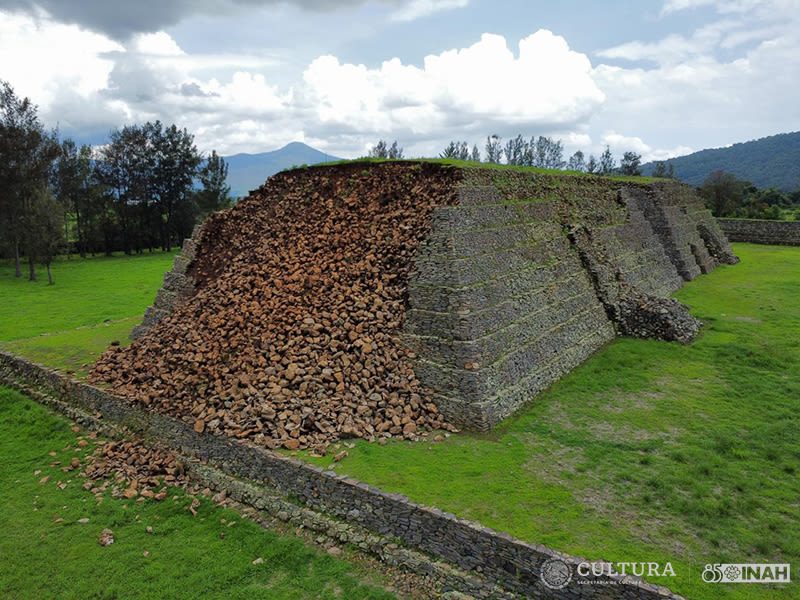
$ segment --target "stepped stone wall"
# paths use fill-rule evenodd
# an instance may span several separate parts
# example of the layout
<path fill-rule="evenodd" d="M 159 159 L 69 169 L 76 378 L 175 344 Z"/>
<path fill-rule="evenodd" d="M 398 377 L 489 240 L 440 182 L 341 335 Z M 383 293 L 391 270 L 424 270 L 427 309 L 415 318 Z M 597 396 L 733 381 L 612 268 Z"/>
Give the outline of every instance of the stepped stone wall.
<path fill-rule="evenodd" d="M 761 244 L 800 246 L 800 221 L 776 221 L 741 219 L 717 219 L 720 228 L 732 242 L 745 242 Z"/>
<path fill-rule="evenodd" d="M 136 340 L 148 331 L 165 316 L 171 313 L 182 302 L 194 293 L 195 282 L 187 273 L 188 268 L 195 256 L 195 252 L 200 242 L 203 230 L 201 224 L 194 228 L 191 238 L 184 240 L 181 252 L 175 256 L 172 269 L 165 274 L 162 286 L 158 292 L 152 306 L 147 308 L 142 323 L 133 328 L 130 336 L 131 340 Z"/>
<path fill-rule="evenodd" d="M 409 284 L 410 308 L 406 325 L 406 342 L 420 354 L 416 371 L 422 382 L 437 391 L 436 405 L 451 419 L 484 430 L 513 412 L 521 404 L 586 359 L 597 348 L 614 337 L 614 330 L 604 313 L 588 275 L 563 232 L 553 202 L 509 201 L 495 186 L 475 185 L 462 188 L 458 206 L 438 208 L 434 215 L 431 235 L 418 251 L 417 272 Z"/>
<path fill-rule="evenodd" d="M 608 179 L 484 170 L 466 170 L 457 205 L 435 209 L 431 232 L 418 251 L 416 272 L 409 282 L 410 307 L 404 337 L 419 356 L 416 371 L 421 381 L 436 392 L 436 403 L 450 420 L 485 430 L 509 415 L 617 335 L 631 335 L 689 342 L 700 326 L 683 305 L 666 297 L 699 274 L 708 272 L 721 262 L 737 261 L 712 217 L 688 186 L 673 182 L 638 184 Z"/>

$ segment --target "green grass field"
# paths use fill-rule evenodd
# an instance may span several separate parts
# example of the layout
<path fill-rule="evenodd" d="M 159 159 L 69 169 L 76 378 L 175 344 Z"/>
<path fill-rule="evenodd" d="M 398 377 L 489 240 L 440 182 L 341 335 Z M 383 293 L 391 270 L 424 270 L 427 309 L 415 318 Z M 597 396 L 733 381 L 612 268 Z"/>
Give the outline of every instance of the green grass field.
<path fill-rule="evenodd" d="M 24 356 L 57 369 L 73 371 L 80 375 L 86 374 L 94 360 L 115 340 L 125 345 L 133 327 L 140 322 L 146 307 L 152 304 L 165 272 L 171 268 L 174 253 L 156 253 L 131 256 L 59 259 L 52 266 L 56 285 L 48 285 L 46 275 L 35 282 L 28 281 L 26 276 L 16 279 L 10 261 L 0 262 L 0 302 L 4 317 L 0 322 L 0 349 Z"/>
<path fill-rule="evenodd" d="M 273 534 L 230 510 L 219 507 L 202 497 L 195 517 L 187 510 L 193 499 L 176 487 L 162 503 L 152 499 L 140 502 L 107 496 L 100 502 L 81 487 L 85 480 L 61 471 L 61 466 L 91 451 L 92 446 L 80 450 L 68 422 L 16 392 L 0 388 L 0 490 L 3 500 L 0 505 L 0 598 L 17 600 L 62 599 L 249 599 L 333 599 L 341 598 L 387 600 L 395 596 L 374 584 L 381 582 L 351 564 L 305 545 L 298 537 Z M 104 548 L 97 542 L 104 527 L 114 531 L 115 543 Z"/>
<path fill-rule="evenodd" d="M 675 295 L 706 323 L 702 334 L 691 346 L 620 338 L 537 398 L 515 417 L 486 435 L 461 433 L 439 443 L 391 443 L 383 447 L 359 440 L 335 470 L 535 542 L 592 559 L 671 563 L 678 576 L 652 579 L 694 599 L 788 599 L 798 597 L 796 585 L 705 585 L 700 579 L 705 563 L 784 562 L 800 565 L 800 320 L 800 249 L 737 244 L 733 247 L 743 260 L 738 266 L 723 266 L 687 285 Z M 29 338 L 6 347 L 52 366 L 64 368 L 68 349 L 70 365 L 87 364 L 100 349 L 103 339 L 122 339 L 154 295 L 161 278 L 153 274 L 150 291 L 141 294 L 140 308 L 108 318 L 99 306 L 88 322 L 64 317 L 25 335 L 6 338 L 16 330 L 4 323 L 0 339 Z M 46 306 L 58 314 L 69 313 L 74 299 L 67 289 L 67 269 L 56 271 L 57 282 Z M 124 262 L 86 263 L 87 267 L 112 272 L 148 270 L 158 258 L 140 257 Z M 22 283 L 0 277 L 0 299 L 27 292 Z M 96 337 L 74 327 L 102 322 L 104 318 L 121 319 Z M 67 329 L 66 337 L 30 335 Z M 306 457 L 309 461 L 328 466 L 331 460 Z M 19 306 L 30 310 L 26 298 L 15 298 Z M 37 319 L 31 313 L 19 323 Z M 126 274 L 131 282 L 142 275 Z"/>
<path fill-rule="evenodd" d="M 31 283 L 24 274 L 22 278 L 14 278 L 13 267 L 9 261 L 0 262 L 0 302 L 7 317 L 0 322 L 0 340 L 5 342 L 71 330 L 81 327 L 91 327 L 107 321 L 116 321 L 135 316 L 141 317 L 146 307 L 152 303 L 161 284 L 165 272 L 170 269 L 175 253 L 154 252 L 130 256 L 119 255 L 108 257 L 58 259 L 52 266 L 55 282 L 53 286 L 48 285 L 46 275 Z"/>
<path fill-rule="evenodd" d="M 557 169 L 548 169 L 530 166 L 509 165 L 504 163 L 493 163 L 445 158 L 401 159 L 390 159 L 362 157 L 355 159 L 345 159 L 313 165 L 300 165 L 287 170 L 301 169 L 339 165 L 358 164 L 370 165 L 395 162 L 428 163 L 439 164 L 445 166 L 465 169 L 476 168 L 483 170 L 492 170 L 500 172 L 514 172 L 532 174 L 543 174 L 553 176 L 557 178 L 564 176 L 589 178 L 602 176 L 597 173 L 590 173 Z M 602 175 L 603 179 L 618 181 L 648 184 L 659 180 L 651 177 L 618 175 Z"/>

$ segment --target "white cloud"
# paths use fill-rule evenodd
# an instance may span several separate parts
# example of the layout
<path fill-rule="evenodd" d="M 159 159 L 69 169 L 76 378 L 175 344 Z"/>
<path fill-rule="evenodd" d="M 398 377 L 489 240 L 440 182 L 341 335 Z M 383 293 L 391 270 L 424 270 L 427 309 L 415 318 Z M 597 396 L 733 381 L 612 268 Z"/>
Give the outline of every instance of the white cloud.
<path fill-rule="evenodd" d="M 103 56 L 110 51 L 123 51 L 122 46 L 100 35 L 83 31 L 76 26 L 59 24 L 0 12 L 0 77 L 11 82 L 20 96 L 28 96 L 36 103 L 42 105 L 51 104 L 66 88 L 84 99 L 106 87 L 109 74 L 113 67 L 113 62 Z"/>
<path fill-rule="evenodd" d="M 715 4 L 717 0 L 666 0 L 663 5 L 661 11 L 662 16 L 671 14 L 672 13 L 686 10 Z"/>
<path fill-rule="evenodd" d="M 185 53 L 171 37 L 167 33 L 163 32 L 137 34 L 134 36 L 130 45 L 134 51 L 144 55 L 163 56 L 167 56 L 172 57 L 185 55 Z"/>
<path fill-rule="evenodd" d="M 597 153 L 608 143 L 617 155 L 629 150 L 641 153 L 645 160 L 666 158 L 690 150 L 795 129 L 800 119 L 798 96 L 800 41 L 795 34 L 800 16 L 800 0 L 751 0 L 727 4 L 721 0 L 669 0 L 663 6 L 668 13 L 704 5 L 719 12 L 715 20 L 691 30 L 678 30 L 660 40 L 630 41 L 598 52 L 603 63 L 593 67 L 586 55 L 570 49 L 566 39 L 542 29 L 513 45 L 500 35 L 484 34 L 472 45 L 431 54 L 415 65 L 397 58 L 368 66 L 327 54 L 301 63 L 292 76 L 278 84 L 278 70 L 285 76 L 293 62 L 277 63 L 278 50 L 249 49 L 246 54 L 204 54 L 182 48 L 167 32 L 130 35 L 123 44 L 73 25 L 59 25 L 46 16 L 24 17 L 0 11 L 0 76 L 37 103 L 48 126 L 59 124 L 64 135 L 97 136 L 125 123 L 158 118 L 192 130 L 201 149 L 229 153 L 272 149 L 293 140 L 303 140 L 339 156 L 357 156 L 378 139 L 397 139 L 410 155 L 436 155 L 452 138 L 482 145 L 487 134 L 496 133 L 504 137 L 546 135 L 562 139 L 569 153 L 577 149 Z M 421 18 L 426 10 L 453 8 L 466 4 L 465 0 L 408 3 Z"/>
<path fill-rule="evenodd" d="M 325 56 L 314 60 L 304 73 L 310 103 L 315 106 L 320 121 L 367 132 L 383 133 L 400 130 L 422 135 L 441 135 L 443 128 L 479 121 L 489 128 L 496 123 L 517 127 L 554 128 L 567 127 L 587 120 L 604 98 L 591 76 L 591 64 L 586 56 L 570 50 L 565 40 L 544 29 L 519 42 L 519 56 L 515 57 L 502 36 L 485 34 L 472 46 L 425 57 L 422 68 L 404 64 L 398 59 L 387 60 L 378 69 L 369 69 L 363 65 L 341 64 L 335 57 Z"/>
<path fill-rule="evenodd" d="M 133 35 L 124 45 L 74 26 L 58 25 L 43 15 L 37 20 L 0 13 L 0 56 L 4 65 L 18 64 L 12 58 L 23 48 L 36 48 L 32 64 L 8 73 L 9 82 L 40 105 L 40 112 L 48 124 L 61 123 L 65 136 L 107 131 L 128 122 L 158 119 L 195 131 L 200 149 L 224 152 L 258 151 L 297 139 L 314 139 L 338 155 L 353 156 L 380 137 L 397 138 L 410 149 L 441 149 L 452 136 L 479 142 L 489 133 L 513 134 L 561 131 L 568 135 L 577 128 L 581 136 L 592 113 L 604 100 L 586 56 L 571 50 L 564 39 L 543 29 L 520 41 L 516 55 L 501 36 L 486 34 L 471 46 L 427 56 L 419 67 L 391 58 L 376 68 L 342 62 L 336 56 L 324 55 L 310 62 L 296 86 L 278 86 L 270 77 L 270 58 L 242 56 L 243 67 L 235 68 L 238 56 L 200 56 L 185 52 L 167 32 Z M 227 66 L 211 74 L 208 63 Z"/>
<path fill-rule="evenodd" d="M 635 61 L 646 60 L 664 64 L 684 61 L 691 57 L 711 54 L 718 46 L 733 47 L 750 39 L 758 39 L 747 28 L 747 23 L 737 20 L 725 19 L 699 28 L 689 37 L 677 34 L 672 34 L 653 42 L 632 41 L 610 48 L 598 51 L 598 56 L 611 59 L 622 59 Z"/>
<path fill-rule="evenodd" d="M 621 158 L 624 153 L 630 151 L 641 155 L 643 162 L 662 160 L 691 153 L 693 149 L 687 146 L 677 146 L 671 149 L 654 149 L 643 141 L 640 137 L 634 136 L 626 136 L 613 131 L 608 131 L 602 137 L 602 142 L 600 148 L 604 148 L 608 146 L 612 152 L 617 158 Z"/>
<path fill-rule="evenodd" d="M 407 5 L 400 8 L 391 14 L 390 19 L 394 21 L 406 22 L 429 16 L 435 13 L 458 8 L 462 8 L 468 5 L 469 0 L 411 0 Z"/>
<path fill-rule="evenodd" d="M 624 136 L 613 131 L 609 131 L 604 134 L 602 138 L 602 146 L 608 145 L 613 151 L 619 153 L 627 151 L 633 151 L 642 154 L 648 152 L 652 149 L 638 137 L 634 137 Z"/>
<path fill-rule="evenodd" d="M 633 41 L 614 47 L 602 50 L 597 53 L 600 57 L 615 59 L 663 61 L 668 60 L 678 60 L 695 53 L 687 39 L 679 35 L 671 35 L 655 43 L 647 43 L 639 41 Z"/>
<path fill-rule="evenodd" d="M 592 146 L 592 140 L 591 136 L 585 133 L 575 132 L 567 132 L 563 135 L 556 135 L 555 137 L 562 140 L 566 148 L 585 149 Z"/>
<path fill-rule="evenodd" d="M 274 9 L 279 5 L 291 5 L 312 13 L 357 8 L 370 0 L 141 0 L 132 2 L 128 0 L 37 0 L 2 0 L 3 10 L 38 18 L 48 16 L 57 21 L 76 25 L 105 35 L 119 41 L 127 41 L 135 34 L 162 31 L 194 16 L 202 15 L 215 16 L 251 13 L 254 8 L 263 7 Z M 412 4 L 452 4 L 454 0 L 432 0 L 426 1 L 412 0 Z M 400 4 L 404 0 L 383 0 L 391 4 Z"/>
<path fill-rule="evenodd" d="M 796 20 L 800 14 L 800 0 L 665 0 L 661 10 L 661 16 L 664 17 L 676 13 L 700 8 L 709 7 L 719 14 L 734 18 L 748 16 L 751 26 L 758 21 L 768 21 L 783 22 Z"/>
<path fill-rule="evenodd" d="M 722 13 L 742 13 L 747 12 L 759 6 L 769 4 L 772 0 L 666 0 L 661 11 L 662 16 L 677 12 L 709 6 L 713 6 L 717 10 Z"/>
<path fill-rule="evenodd" d="M 717 20 L 703 25 L 690 34 L 674 34 L 655 41 L 634 41 L 598 52 L 610 64 L 599 64 L 594 70 L 594 79 L 609 99 L 593 119 L 616 131 L 649 132 L 649 138 L 658 138 L 665 149 L 637 150 L 656 159 L 666 158 L 670 152 L 688 144 L 703 147 L 716 146 L 795 129 L 800 119 L 800 106 L 797 101 L 798 92 L 800 45 L 796 32 L 800 15 L 800 0 L 759 0 L 732 2 L 717 0 L 670 0 L 663 5 L 666 13 L 708 5 L 721 14 Z M 655 65 L 627 67 L 620 60 L 652 61 Z"/>
<path fill-rule="evenodd" d="M 19 95 L 30 97 L 38 106 L 43 121 L 50 127 L 58 125 L 63 135 L 86 136 L 105 133 L 126 123 L 157 119 L 178 124 L 196 132 L 204 150 L 236 148 L 242 143 L 253 149 L 280 136 L 302 137 L 302 126 L 275 125 L 275 120 L 292 119 L 293 89 L 281 91 L 259 72 L 233 71 L 225 81 L 198 78 L 195 73 L 210 65 L 221 66 L 241 63 L 256 68 L 275 62 L 261 57 L 214 56 L 203 62 L 202 57 L 187 55 L 167 33 L 137 34 L 124 44 L 75 26 L 58 24 L 41 15 L 37 19 L 0 12 L 0 64 L 4 65 L 0 77 L 9 81 Z M 25 61 L 19 60 L 20 49 L 24 49 Z M 216 140 L 209 136 L 210 131 L 220 136 Z M 270 134 L 265 133 L 266 123 L 270 123 Z"/>
<path fill-rule="evenodd" d="M 643 155 L 643 162 L 668 160 L 668 159 L 693 153 L 695 151 L 692 147 L 680 145 L 670 149 L 654 149 Z"/>
<path fill-rule="evenodd" d="M 750 42 L 773 38 L 780 35 L 781 28 L 777 26 L 773 25 L 771 26 L 735 31 L 725 36 L 720 43 L 720 47 L 726 49 L 731 49 Z"/>
<path fill-rule="evenodd" d="M 274 121 L 267 121 L 263 119 L 248 119 L 223 122 L 217 119 L 207 118 L 198 121 L 190 130 L 195 136 L 196 143 L 200 149 L 207 152 L 214 148 L 221 154 L 226 156 L 242 152 L 260 152 L 276 149 L 285 145 L 290 141 L 297 141 L 312 143 L 304 134 L 302 123 L 290 119 Z M 321 144 L 313 144 L 317 149 L 325 150 Z"/>

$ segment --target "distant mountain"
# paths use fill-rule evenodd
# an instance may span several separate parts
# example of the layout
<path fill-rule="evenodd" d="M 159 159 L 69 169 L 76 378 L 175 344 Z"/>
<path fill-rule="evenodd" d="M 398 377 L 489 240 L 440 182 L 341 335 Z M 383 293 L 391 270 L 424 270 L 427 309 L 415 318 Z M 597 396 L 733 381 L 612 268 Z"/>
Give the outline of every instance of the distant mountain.
<path fill-rule="evenodd" d="M 242 197 L 263 184 L 268 177 L 280 171 L 294 166 L 309 165 L 325 162 L 340 160 L 339 158 L 326 154 L 300 142 L 293 142 L 276 151 L 254 154 L 240 154 L 224 157 L 229 167 L 227 182 L 231 187 L 231 196 L 236 197 Z"/>
<path fill-rule="evenodd" d="M 800 188 L 800 131 L 776 135 L 742 143 L 735 144 L 730 147 L 704 150 L 665 161 L 674 165 L 675 172 L 678 178 L 698 187 L 712 171 L 721 170 L 734 174 L 739 179 L 750 181 L 760 188 L 774 187 L 785 192 L 793 191 Z M 642 166 L 643 175 L 651 175 L 655 163 L 648 163 Z"/>

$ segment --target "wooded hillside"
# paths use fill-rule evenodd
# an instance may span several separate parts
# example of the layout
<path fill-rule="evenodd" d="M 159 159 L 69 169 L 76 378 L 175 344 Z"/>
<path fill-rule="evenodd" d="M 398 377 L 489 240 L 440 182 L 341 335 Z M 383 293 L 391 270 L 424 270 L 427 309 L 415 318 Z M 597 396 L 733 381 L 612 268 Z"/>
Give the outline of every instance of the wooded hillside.
<path fill-rule="evenodd" d="M 665 161 L 674 165 L 676 175 L 679 179 L 696 186 L 701 185 L 707 176 L 714 171 L 721 170 L 733 174 L 737 179 L 749 181 L 759 188 L 768 188 L 773 187 L 785 192 L 789 192 L 800 188 L 800 132 L 780 134 L 742 143 L 738 143 L 726 148 L 708 149 Z M 647 163 L 641 167 L 644 175 L 651 175 L 656 163 Z"/>

